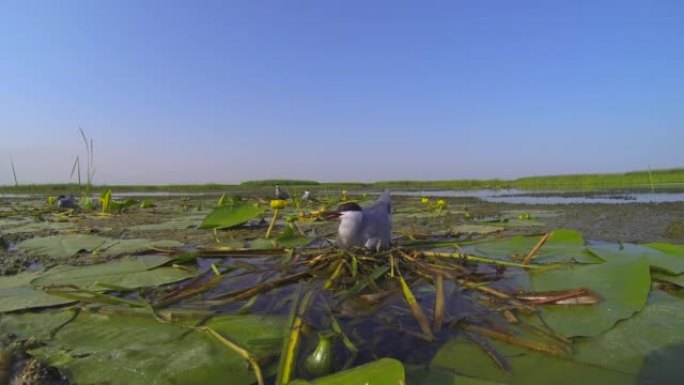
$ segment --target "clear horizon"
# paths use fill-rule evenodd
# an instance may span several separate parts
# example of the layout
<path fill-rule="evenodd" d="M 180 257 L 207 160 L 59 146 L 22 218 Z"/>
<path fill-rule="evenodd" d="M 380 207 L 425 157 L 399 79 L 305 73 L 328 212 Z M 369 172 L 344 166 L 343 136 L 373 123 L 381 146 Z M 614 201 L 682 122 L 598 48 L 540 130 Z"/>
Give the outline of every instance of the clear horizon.
<path fill-rule="evenodd" d="M 0 44 L 6 53 L 0 61 L 0 186 L 14 183 L 9 157 L 13 158 L 19 184 L 75 182 L 69 177 L 77 154 L 85 175 L 85 149 L 78 126 L 94 141 L 95 184 L 182 184 L 231 183 L 267 179 L 304 179 L 324 182 L 402 180 L 505 179 L 540 175 L 606 173 L 684 167 L 684 3 L 676 1 L 481 2 L 477 1 L 416 3 L 399 1 L 264 2 L 236 1 L 91 1 L 8 1 L 0 9 Z"/>

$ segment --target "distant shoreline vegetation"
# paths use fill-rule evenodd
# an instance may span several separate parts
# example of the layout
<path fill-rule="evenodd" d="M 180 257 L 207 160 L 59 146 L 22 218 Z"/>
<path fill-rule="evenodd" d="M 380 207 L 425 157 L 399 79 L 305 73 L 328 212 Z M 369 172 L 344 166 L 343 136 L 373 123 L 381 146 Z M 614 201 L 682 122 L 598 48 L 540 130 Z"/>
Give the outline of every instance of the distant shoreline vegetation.
<path fill-rule="evenodd" d="M 273 179 L 246 181 L 239 184 L 214 184 L 136 185 L 98 185 L 92 187 L 94 191 L 109 189 L 116 192 L 149 192 L 158 191 L 181 192 L 213 192 L 251 190 L 260 190 L 269 191 L 277 184 L 302 191 L 308 188 L 313 190 L 334 189 L 377 189 L 384 188 L 417 190 L 428 189 L 512 189 L 535 190 L 593 190 L 612 189 L 649 190 L 653 189 L 684 190 L 684 168 L 633 171 L 624 173 L 555 175 L 525 177 L 511 180 L 489 179 L 440 180 L 428 181 L 413 180 L 379 181 L 370 183 L 350 182 L 336 182 L 332 183 L 309 180 Z M 18 193 L 61 192 L 75 191 L 76 183 L 64 183 L 62 184 L 46 184 L 0 185 L 0 192 L 9 193 Z"/>

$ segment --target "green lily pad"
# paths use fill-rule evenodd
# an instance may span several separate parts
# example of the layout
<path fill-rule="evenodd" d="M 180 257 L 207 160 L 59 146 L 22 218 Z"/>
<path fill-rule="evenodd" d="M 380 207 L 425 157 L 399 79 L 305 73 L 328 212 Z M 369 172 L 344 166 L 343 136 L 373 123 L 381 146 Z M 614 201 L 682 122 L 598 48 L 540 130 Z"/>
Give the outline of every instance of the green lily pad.
<path fill-rule="evenodd" d="M 199 227 L 205 229 L 221 229 L 233 227 L 242 224 L 255 217 L 265 212 L 266 208 L 265 206 L 256 206 L 252 204 L 244 203 L 233 203 L 235 204 L 219 206 L 214 209 L 209 213 Z"/>
<path fill-rule="evenodd" d="M 551 305 L 541 306 L 543 318 L 554 331 L 566 337 L 596 336 L 612 328 L 618 321 L 629 318 L 635 313 L 641 310 L 646 303 L 650 287 L 650 269 L 646 259 L 640 259 L 615 261 L 608 263 L 589 265 L 571 265 L 563 268 L 529 273 L 529 282 L 525 285 L 527 290 L 538 291 L 566 290 L 584 287 L 596 292 L 601 297 L 597 305 Z M 537 317 L 531 317 L 530 321 L 534 322 Z"/>
<path fill-rule="evenodd" d="M 305 245 L 311 242 L 309 238 L 300 234 L 296 233 L 292 228 L 286 227 L 285 231 L 276 240 L 278 244 L 282 247 L 290 248 Z"/>
<path fill-rule="evenodd" d="M 537 252 L 533 262 L 538 263 L 573 262 L 586 263 L 600 263 L 602 260 L 586 250 L 581 234 L 573 230 L 565 229 L 553 230 L 553 233 Z M 475 252 L 489 257 L 505 259 L 513 255 L 524 256 L 531 251 L 541 238 L 541 236 L 517 236 L 506 239 L 485 243 L 479 244 L 473 247 Z"/>
<path fill-rule="evenodd" d="M 55 285 L 75 285 L 83 289 L 98 291 L 106 291 L 111 285 L 132 289 L 166 284 L 193 277 L 193 273 L 184 270 L 168 267 L 159 267 L 173 260 L 167 257 L 153 255 L 112 261 L 107 263 L 84 266 L 74 266 L 62 265 L 46 271 L 30 271 L 11 276 L 0 276 L 0 312 L 6 312 L 41 307 L 57 306 L 74 302 L 73 300 L 51 295 L 43 291 L 40 287 Z"/>
<path fill-rule="evenodd" d="M 128 253 L 140 252 L 152 248 L 173 248 L 183 246 L 181 242 L 166 240 L 128 239 L 118 240 L 87 234 L 67 234 L 45 237 L 36 237 L 23 241 L 17 245 L 17 249 L 29 253 L 40 255 L 46 255 L 57 258 L 66 258 L 75 255 L 80 252 L 92 252 L 97 251 L 100 255 L 113 256 Z"/>
<path fill-rule="evenodd" d="M 19 226 L 20 226 L 33 222 L 33 220 L 28 218 L 0 218 L 0 230 L 2 230 L 2 232 L 6 232 L 5 231 L 1 229 L 9 228 L 13 228 Z"/>
<path fill-rule="evenodd" d="M 258 239 L 251 240 L 247 242 L 247 248 L 250 249 L 272 249 L 276 247 L 276 241 L 274 240 L 269 239 L 257 238 Z"/>
<path fill-rule="evenodd" d="M 186 229 L 192 227 L 198 227 L 201 222 L 203 217 L 192 216 L 186 217 L 173 219 L 165 222 L 148 224 L 132 226 L 128 229 L 134 230 L 147 231 L 172 230 L 181 230 Z"/>
<path fill-rule="evenodd" d="M 150 255 L 111 261 L 106 263 L 83 266 L 75 266 L 63 265 L 57 266 L 45 272 L 31 281 L 31 285 L 39 287 L 54 285 L 75 285 L 82 289 L 95 290 L 107 290 L 107 285 L 113 285 L 130 289 L 142 287 L 157 286 L 170 283 L 189 278 L 196 275 L 185 270 L 169 267 L 158 267 L 171 261 L 173 259 L 164 256 Z"/>
<path fill-rule="evenodd" d="M 656 280 L 668 282 L 676 285 L 680 287 L 684 287 L 684 274 L 675 275 L 671 275 L 664 273 L 655 271 L 651 273 L 651 277 Z"/>
<path fill-rule="evenodd" d="M 185 327 L 158 322 L 152 316 L 142 314 L 138 316 L 81 312 L 75 320 L 66 324 L 50 339 L 45 338 L 45 333 L 66 320 L 72 312 L 50 312 L 39 314 L 10 315 L 0 319 L 0 330 L 25 338 L 35 336 L 44 338 L 45 346 L 29 351 L 32 355 L 49 365 L 57 367 L 71 382 L 82 384 L 142 385 L 203 384 L 252 384 L 256 380 L 243 357 L 208 334 L 198 331 L 189 331 Z M 264 360 L 279 353 L 285 324 L 281 318 L 245 315 L 241 316 L 226 315 L 212 318 L 206 325 Z M 274 365 L 265 365 L 261 367 L 266 376 L 274 374 Z M 38 336 L 33 332 L 43 330 Z"/>
<path fill-rule="evenodd" d="M 614 328 L 602 335 L 590 340 L 580 341 L 577 346 L 577 353 L 573 358 L 574 360 L 611 369 L 625 373 L 629 373 L 639 378 L 638 383 L 645 384 L 680 384 L 682 377 L 681 363 L 684 358 L 684 316 L 684 301 L 660 291 L 654 291 L 647 307 L 630 319 L 620 323 Z"/>
<path fill-rule="evenodd" d="M 452 227 L 451 232 L 457 234 L 487 234 L 504 230 L 503 226 L 482 225 L 470 224 L 463 224 L 456 226 Z"/>
<path fill-rule="evenodd" d="M 591 384 L 614 385 L 633 383 L 633 376 L 612 370 L 556 357 L 496 341 L 490 341 L 491 347 L 504 358 L 511 368 L 509 372 L 502 371 L 482 349 L 464 338 L 460 337 L 450 341 L 441 348 L 432 360 L 431 369 L 441 369 L 451 371 L 461 376 L 506 384 L 535 385 L 542 385 L 555 384 L 562 385 Z M 441 385 L 441 383 L 431 383 L 431 385 Z"/>
<path fill-rule="evenodd" d="M 8 227 L 2 230 L 2 233 L 9 234 L 29 233 L 50 230 L 54 231 L 67 229 L 74 228 L 74 224 L 67 222 L 59 222 L 42 221 L 38 222 L 26 223 L 19 226 Z"/>
<path fill-rule="evenodd" d="M 513 384 L 557 384 L 598 383 L 606 385 L 645 384 L 675 385 L 681 383 L 681 362 L 684 357 L 684 318 L 680 317 L 684 309 L 684 301 L 657 290 L 642 311 L 603 334 L 594 338 L 580 340 L 576 345 L 576 354 L 562 358 L 554 357 L 496 341 L 490 341 L 492 348 L 505 358 L 510 366 L 510 373 L 504 373 L 497 367 L 488 355 L 475 345 L 462 338 L 454 339 L 441 348 L 433 360 L 431 370 L 441 368 L 451 373 Z M 433 381 L 429 384 L 439 385 L 453 383 Z"/>
<path fill-rule="evenodd" d="M 46 293 L 41 290 L 30 287 L 30 282 L 41 275 L 42 271 L 27 271 L 11 276 L 0 276 L 0 312 L 6 312 L 31 308 L 54 306 L 66 304 L 74 302 L 73 300 L 57 297 Z"/>
<path fill-rule="evenodd" d="M 429 368 L 422 367 L 410 368 L 406 368 L 407 383 L 413 385 L 505 385 L 505 382 L 495 381 L 479 378 L 469 377 L 464 375 L 460 375 L 450 370 L 442 369 L 434 366 Z"/>
<path fill-rule="evenodd" d="M 642 257 L 646 258 L 652 267 L 672 275 L 676 275 L 684 273 L 684 246 L 678 245 L 659 243 L 645 244 L 647 245 L 623 244 L 607 244 L 595 245 L 589 248 L 590 252 L 604 260 L 609 261 L 627 259 L 634 259 Z"/>
<path fill-rule="evenodd" d="M 305 385 L 309 384 L 314 385 L 397 385 L 404 384 L 404 368 L 402 363 L 394 359 L 388 358 L 384 358 L 373 362 L 320 378 L 310 382 L 299 380 L 291 382 L 290 385 Z"/>

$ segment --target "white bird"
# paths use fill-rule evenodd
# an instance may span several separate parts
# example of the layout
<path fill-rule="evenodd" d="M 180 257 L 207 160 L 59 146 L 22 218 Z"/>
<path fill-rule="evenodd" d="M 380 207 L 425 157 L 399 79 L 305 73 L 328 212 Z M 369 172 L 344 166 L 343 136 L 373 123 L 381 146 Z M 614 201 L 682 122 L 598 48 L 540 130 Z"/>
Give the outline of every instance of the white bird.
<path fill-rule="evenodd" d="M 303 194 L 301 199 L 306 201 L 308 200 L 312 200 L 312 195 L 310 191 L 309 190 L 305 190 Z"/>
<path fill-rule="evenodd" d="M 329 214 L 329 218 L 340 217 L 340 224 L 338 230 L 337 245 L 343 248 L 360 247 L 378 250 L 390 247 L 391 239 L 391 204 L 389 191 L 385 190 L 374 204 L 366 208 L 362 208 L 357 204 L 353 202 L 344 203 L 339 206 L 337 211 Z"/>
<path fill-rule="evenodd" d="M 280 184 L 276 184 L 275 189 L 275 195 L 276 199 L 278 199 L 285 200 L 290 199 L 290 194 L 284 190 L 281 189 L 279 185 Z"/>

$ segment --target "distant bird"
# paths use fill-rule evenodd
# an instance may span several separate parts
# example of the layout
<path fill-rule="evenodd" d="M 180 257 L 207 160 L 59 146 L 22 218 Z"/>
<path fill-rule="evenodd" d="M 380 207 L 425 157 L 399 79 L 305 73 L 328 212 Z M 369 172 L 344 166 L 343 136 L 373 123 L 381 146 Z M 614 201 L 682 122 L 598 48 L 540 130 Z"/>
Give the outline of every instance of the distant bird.
<path fill-rule="evenodd" d="M 301 199 L 306 201 L 311 200 L 312 200 L 312 194 L 309 190 L 305 190 L 303 194 Z"/>
<path fill-rule="evenodd" d="M 377 250 L 389 248 L 391 241 L 391 204 L 389 191 L 385 190 L 374 204 L 366 208 L 362 208 L 357 204 L 353 202 L 344 203 L 339 206 L 337 211 L 328 214 L 327 218 L 340 218 L 340 224 L 338 230 L 337 245 L 343 248 L 358 247 L 363 247 Z"/>
<path fill-rule="evenodd" d="M 275 189 L 275 195 L 276 199 L 280 199 L 285 200 L 290 199 L 290 194 L 284 190 L 281 189 L 279 185 L 280 184 L 276 184 Z"/>
<path fill-rule="evenodd" d="M 79 207 L 76 199 L 72 196 L 68 197 L 67 199 L 64 195 L 60 195 L 57 199 L 56 206 L 59 208 L 77 208 Z"/>

